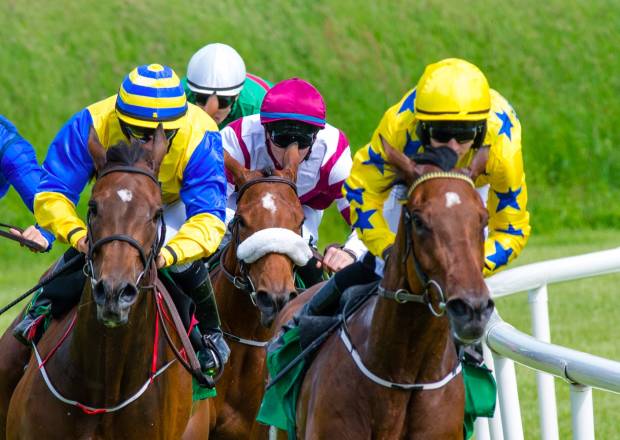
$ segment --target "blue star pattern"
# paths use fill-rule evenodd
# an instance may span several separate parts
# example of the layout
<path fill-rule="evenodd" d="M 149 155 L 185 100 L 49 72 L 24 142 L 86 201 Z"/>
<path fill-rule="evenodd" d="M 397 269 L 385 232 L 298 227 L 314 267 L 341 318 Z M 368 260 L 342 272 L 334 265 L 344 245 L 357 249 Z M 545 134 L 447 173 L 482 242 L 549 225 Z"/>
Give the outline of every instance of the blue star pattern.
<path fill-rule="evenodd" d="M 509 259 L 513 252 L 513 249 L 509 248 L 503 248 L 499 242 L 495 240 L 495 253 L 487 257 L 487 259 L 495 264 L 496 269 L 499 267 L 507 264 Z"/>
<path fill-rule="evenodd" d="M 522 229 L 517 229 L 511 224 L 509 224 L 508 229 L 499 229 L 496 231 L 506 233 L 510 235 L 520 236 L 524 236 Z"/>
<path fill-rule="evenodd" d="M 373 165 L 378 168 L 378 170 L 382 173 L 380 174 L 384 174 L 384 169 L 385 161 L 381 155 L 380 153 L 375 153 L 371 147 L 369 145 L 368 150 L 369 156 L 369 160 L 364 162 L 363 163 L 363 164 L 368 165 Z"/>
<path fill-rule="evenodd" d="M 399 114 L 407 110 L 411 111 L 413 114 L 414 110 L 414 106 L 416 95 L 416 90 L 414 90 L 410 95 L 406 97 L 401 106 L 399 109 L 398 114 Z"/>
<path fill-rule="evenodd" d="M 517 229 L 509 223 L 508 224 L 508 229 L 498 229 L 497 232 L 503 232 L 510 235 L 519 235 L 522 237 L 524 237 L 523 233 L 523 229 Z"/>
<path fill-rule="evenodd" d="M 346 194 L 345 196 L 348 201 L 350 202 L 354 201 L 361 205 L 363 205 L 363 195 L 362 193 L 366 190 L 363 188 L 351 188 L 345 181 L 344 186 Z"/>
<path fill-rule="evenodd" d="M 351 226 L 354 228 L 358 228 L 363 232 L 364 229 L 373 229 L 374 227 L 370 222 L 370 217 L 378 210 L 372 209 L 365 211 L 359 208 L 355 208 L 357 216 L 357 221 Z"/>
<path fill-rule="evenodd" d="M 408 131 L 406 133 L 406 142 L 404 150 L 404 154 L 410 157 L 417 153 L 421 143 L 419 140 L 413 140 L 410 135 Z"/>
<path fill-rule="evenodd" d="M 498 133 L 498 136 L 505 134 L 511 141 L 511 129 L 513 125 L 507 112 L 503 111 L 502 113 L 496 112 L 495 112 L 498 117 L 501 121 L 502 125 Z"/>
<path fill-rule="evenodd" d="M 496 212 L 498 212 L 507 207 L 512 207 L 518 210 L 521 210 L 517 200 L 518 195 L 522 192 L 522 188 L 519 188 L 515 191 L 513 191 L 509 188 L 508 192 L 504 193 L 499 192 L 495 191 L 499 200 Z"/>

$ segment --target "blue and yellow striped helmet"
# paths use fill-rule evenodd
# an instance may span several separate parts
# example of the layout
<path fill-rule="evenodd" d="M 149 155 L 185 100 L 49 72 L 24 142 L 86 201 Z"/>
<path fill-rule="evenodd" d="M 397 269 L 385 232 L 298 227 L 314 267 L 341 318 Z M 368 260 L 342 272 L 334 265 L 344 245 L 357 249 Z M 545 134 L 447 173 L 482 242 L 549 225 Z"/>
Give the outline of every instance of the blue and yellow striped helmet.
<path fill-rule="evenodd" d="M 116 103 L 116 111 L 118 118 L 128 124 L 141 127 L 154 128 L 162 121 L 164 129 L 177 129 L 181 127 L 188 107 L 184 89 L 176 73 L 169 67 L 158 64 L 151 64 L 137 67 L 126 76 L 118 92 Z"/>

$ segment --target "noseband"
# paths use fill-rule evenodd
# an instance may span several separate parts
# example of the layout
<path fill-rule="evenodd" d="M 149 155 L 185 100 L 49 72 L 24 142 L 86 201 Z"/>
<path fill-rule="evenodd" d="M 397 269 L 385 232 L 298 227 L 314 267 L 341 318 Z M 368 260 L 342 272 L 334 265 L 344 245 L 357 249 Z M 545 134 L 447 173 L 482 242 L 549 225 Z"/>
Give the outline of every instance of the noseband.
<path fill-rule="evenodd" d="M 159 238 L 156 238 L 153 242 L 148 256 L 141 245 L 131 236 L 124 234 L 114 234 L 100 239 L 96 241 L 93 240 L 91 221 L 92 209 L 90 206 L 87 215 L 87 230 L 89 247 L 84 270 L 85 274 L 89 277 L 93 288 L 97 283 L 94 272 L 93 261 L 94 253 L 105 244 L 115 241 L 121 241 L 130 245 L 138 251 L 144 269 L 139 274 L 135 283 L 138 286 L 146 272 L 151 269 L 153 272 L 154 260 L 159 253 L 165 239 L 165 234 L 166 228 L 163 215 L 160 215 L 160 229 Z M 155 176 L 151 173 L 140 168 L 129 166 L 117 166 L 108 168 L 98 175 L 97 180 L 98 180 L 109 174 L 117 172 L 137 174 L 141 174 L 149 178 L 160 187 L 160 184 Z"/>
<path fill-rule="evenodd" d="M 238 289 L 249 294 L 253 304 L 256 305 L 256 290 L 249 275 L 248 265 L 242 260 L 238 260 L 240 276 L 234 275 L 225 267 L 223 259 L 226 252 L 231 245 L 233 239 L 220 254 L 220 267 L 227 279 Z M 296 184 L 289 180 L 281 177 L 273 176 L 269 176 L 260 178 L 247 182 L 240 187 L 237 194 L 237 205 L 247 189 L 256 184 L 261 183 L 285 184 L 291 187 L 297 197 L 297 189 Z M 232 236 L 234 237 L 235 249 L 241 244 L 238 227 L 240 216 L 236 214 L 231 221 Z"/>
<path fill-rule="evenodd" d="M 426 274 L 422 268 L 416 255 L 413 237 L 411 230 L 415 228 L 411 213 L 406 204 L 403 207 L 403 220 L 405 223 L 405 237 L 406 247 L 405 252 L 402 258 L 402 264 L 406 265 L 408 259 L 410 254 L 412 255 L 416 275 L 421 283 L 424 287 L 424 291 L 420 294 L 411 293 L 405 289 L 399 289 L 395 291 L 388 290 L 379 284 L 378 290 L 378 294 L 386 298 L 393 299 L 398 303 L 414 302 L 424 304 L 426 304 L 432 314 L 436 317 L 442 316 L 445 312 L 445 306 L 446 302 L 444 292 L 440 284 Z M 432 172 L 422 176 L 415 180 L 407 192 L 407 201 L 411 196 L 415 189 L 425 182 L 431 180 L 440 178 L 461 180 L 467 182 L 475 189 L 474 182 L 468 177 L 463 174 L 456 172 Z M 437 308 L 433 303 L 433 299 L 429 289 L 434 285 L 439 295 Z"/>

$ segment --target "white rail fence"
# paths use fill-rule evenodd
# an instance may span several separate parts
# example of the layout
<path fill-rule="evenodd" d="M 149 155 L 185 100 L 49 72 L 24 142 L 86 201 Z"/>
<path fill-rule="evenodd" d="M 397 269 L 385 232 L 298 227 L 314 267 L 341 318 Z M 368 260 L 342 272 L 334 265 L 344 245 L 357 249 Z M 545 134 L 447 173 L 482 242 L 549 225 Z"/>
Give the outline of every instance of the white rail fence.
<path fill-rule="evenodd" d="M 567 380 L 570 388 L 573 438 L 577 440 L 594 439 L 594 427 L 592 387 L 620 394 L 620 362 L 610 360 L 556 345 L 550 344 L 550 328 L 548 310 L 547 284 L 612 273 L 620 271 L 620 248 L 603 251 L 532 264 L 505 271 L 488 279 L 487 284 L 494 298 L 505 296 L 519 292 L 528 291 L 532 318 L 532 336 L 520 332 L 502 320 L 498 314 L 494 314 L 487 327 L 484 339 L 485 361 L 494 371 L 498 385 L 498 403 L 494 419 L 478 419 L 476 423 L 476 440 L 520 440 L 524 438 L 520 410 L 514 361 L 537 370 L 536 375 L 538 392 L 541 439 L 559 440 L 554 376 Z"/>

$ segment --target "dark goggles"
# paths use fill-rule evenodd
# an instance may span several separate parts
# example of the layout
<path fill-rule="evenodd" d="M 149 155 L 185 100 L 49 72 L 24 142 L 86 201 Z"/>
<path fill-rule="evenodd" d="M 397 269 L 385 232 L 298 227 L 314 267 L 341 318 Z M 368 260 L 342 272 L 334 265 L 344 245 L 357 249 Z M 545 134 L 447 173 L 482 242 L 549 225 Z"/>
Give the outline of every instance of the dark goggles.
<path fill-rule="evenodd" d="M 218 100 L 218 108 L 221 109 L 227 108 L 231 106 L 236 102 L 237 96 L 224 96 L 216 95 Z M 202 94 L 194 93 L 195 99 L 195 103 L 200 106 L 205 106 L 210 97 L 216 93 L 210 94 Z"/>
<path fill-rule="evenodd" d="M 458 143 L 463 144 L 474 140 L 479 132 L 480 128 L 479 124 L 473 125 L 468 124 L 466 125 L 458 125 L 452 123 L 448 124 L 430 124 L 429 129 L 429 137 L 441 143 L 448 143 L 451 139 L 455 139 Z"/>
<path fill-rule="evenodd" d="M 279 148 L 285 148 L 297 142 L 299 149 L 305 149 L 311 147 L 315 141 L 319 128 L 308 124 L 289 121 L 278 121 L 267 125 L 267 132 L 272 142 Z"/>
<path fill-rule="evenodd" d="M 124 133 L 128 138 L 132 138 L 141 143 L 147 143 L 154 137 L 156 129 L 154 128 L 149 128 L 130 125 L 125 123 L 121 123 L 121 127 Z M 172 130 L 164 130 L 165 136 L 168 142 L 170 142 L 178 130 L 174 129 Z"/>

